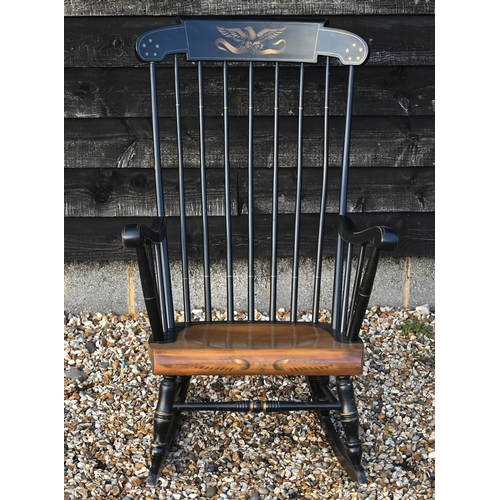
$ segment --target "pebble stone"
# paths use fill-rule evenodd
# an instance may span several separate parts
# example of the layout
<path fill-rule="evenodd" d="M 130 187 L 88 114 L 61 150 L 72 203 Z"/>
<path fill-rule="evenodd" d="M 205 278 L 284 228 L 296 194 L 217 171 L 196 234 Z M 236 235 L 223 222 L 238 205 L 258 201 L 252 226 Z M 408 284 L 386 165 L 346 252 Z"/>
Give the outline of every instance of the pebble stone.
<path fill-rule="evenodd" d="M 209 486 L 206 491 L 206 495 L 208 498 L 212 498 L 217 492 L 217 487 L 215 486 Z"/>
<path fill-rule="evenodd" d="M 435 470 L 434 351 L 434 311 L 426 305 L 413 309 L 393 308 L 376 306 L 366 312 L 361 334 L 366 350 L 363 375 L 353 377 L 360 419 L 360 437 L 364 448 L 363 461 L 368 480 L 368 485 L 355 485 L 340 467 L 314 414 L 306 412 L 257 414 L 196 412 L 183 416 L 178 433 L 156 487 L 145 487 L 159 379 L 151 374 L 147 348 L 150 329 L 146 314 L 120 315 L 98 313 L 64 316 L 64 499 L 68 500 L 84 498 L 140 500 L 177 500 L 201 498 L 254 500 L 309 499 L 433 499 Z M 224 398 L 243 399 L 279 399 L 306 401 L 310 392 L 302 377 L 245 377 L 240 378 L 194 377 L 187 400 L 217 401 Z M 430 333 L 408 329 L 408 324 L 417 325 L 415 319 L 428 324 Z M 204 320 L 204 310 L 196 309 L 192 320 Z M 224 320 L 226 311 L 212 311 L 212 318 Z M 330 321 L 330 311 L 321 310 L 320 321 Z M 311 311 L 304 311 L 300 320 L 311 321 Z M 287 320 L 290 314 L 280 309 L 278 319 Z M 255 315 L 262 320 L 269 319 L 264 310 Z M 245 313 L 238 310 L 236 319 L 245 317 Z M 184 317 L 183 311 L 176 311 L 178 319 Z"/>

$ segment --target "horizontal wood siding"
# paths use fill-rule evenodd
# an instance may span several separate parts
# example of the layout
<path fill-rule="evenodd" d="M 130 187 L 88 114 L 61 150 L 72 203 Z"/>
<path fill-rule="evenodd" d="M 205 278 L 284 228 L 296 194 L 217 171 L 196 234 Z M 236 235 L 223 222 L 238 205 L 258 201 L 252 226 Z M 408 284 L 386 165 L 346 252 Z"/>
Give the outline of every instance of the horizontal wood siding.
<path fill-rule="evenodd" d="M 127 217 L 104 217 L 99 219 L 99 230 L 96 230 L 95 219 L 87 217 L 65 218 L 65 252 L 67 261 L 89 261 L 110 260 L 110 254 L 116 260 L 135 260 L 135 251 L 122 247 L 120 236 L 121 230 L 127 223 L 151 223 L 152 218 L 136 217 L 132 220 Z M 378 224 L 382 218 L 385 223 L 398 231 L 399 245 L 393 255 L 398 257 L 434 255 L 434 213 L 412 213 L 403 213 L 351 214 L 355 223 L 361 219 L 368 225 Z M 318 219 L 317 214 L 307 214 L 302 217 L 301 232 L 303 239 L 300 252 L 305 256 L 316 256 L 317 244 L 316 240 Z M 212 246 L 211 259 L 225 259 L 226 254 L 225 237 L 225 219 L 221 217 L 210 217 L 209 222 L 210 239 Z M 270 215 L 257 215 L 256 220 L 256 237 L 255 245 L 256 257 L 269 257 L 271 251 L 270 239 L 262 234 L 270 234 L 272 221 Z M 278 228 L 278 257 L 289 257 L 293 239 L 294 217 L 288 214 L 280 217 Z M 202 259 L 202 246 L 201 239 L 202 223 L 201 218 L 189 217 L 187 223 L 187 237 L 192 258 Z M 244 216 L 234 217 L 232 222 L 235 235 L 233 246 L 235 258 L 244 258 L 247 247 L 247 218 Z M 337 215 L 327 214 L 325 218 L 326 234 L 324 252 L 325 257 L 334 257 L 337 241 L 336 231 L 337 225 Z M 167 228 L 169 244 L 169 255 L 173 258 L 180 258 L 180 244 L 178 236 L 180 231 L 179 218 L 169 216 Z"/>
<path fill-rule="evenodd" d="M 65 116 L 82 118 L 150 116 L 149 87 L 149 69 L 141 68 L 101 69 L 95 68 L 73 68 L 65 70 Z M 353 109 L 354 116 L 371 115 L 376 111 L 377 116 L 417 116 L 433 114 L 434 106 L 434 67 L 394 67 L 368 67 L 358 70 L 356 76 L 356 97 Z M 219 115 L 222 109 L 222 72 L 220 68 L 208 68 L 203 72 L 207 83 L 205 90 L 207 105 L 205 111 L 208 116 Z M 247 112 L 247 70 L 240 68 L 231 72 L 229 79 L 232 91 L 229 109 L 229 116 Z M 258 116 L 269 116 L 273 106 L 273 68 L 267 68 L 260 76 L 261 80 L 256 80 L 255 105 L 254 113 Z M 322 94 L 324 72 L 319 68 L 310 68 L 304 98 L 311 108 L 307 112 L 321 116 L 324 104 Z M 156 71 L 159 79 L 158 94 L 160 102 L 159 112 L 161 117 L 175 117 L 174 89 L 161 84 L 173 76 L 173 69 L 161 67 Z M 183 81 L 181 97 L 183 116 L 197 117 L 198 112 L 197 94 L 193 93 L 197 80 L 197 69 L 192 67 Z M 345 112 L 345 97 L 335 86 L 335 78 L 347 79 L 346 68 L 332 69 L 331 113 L 338 116 Z M 298 87 L 280 96 L 280 109 L 296 113 Z M 297 75 L 297 68 L 282 68 L 281 78 L 286 79 L 288 75 Z"/>
<path fill-rule="evenodd" d="M 98 0 L 75 1 L 65 0 L 65 71 L 64 88 L 65 110 L 65 206 L 65 261 L 95 261 L 133 259 L 135 255 L 121 246 L 120 233 L 125 223 L 150 222 L 155 212 L 148 69 L 135 58 L 134 46 L 137 36 L 147 29 L 176 23 L 176 15 L 282 15 L 319 16 L 338 28 L 356 32 L 370 43 L 370 58 L 367 65 L 357 70 L 351 157 L 352 172 L 350 179 L 357 187 L 349 193 L 348 208 L 355 222 L 363 215 L 367 223 L 390 225 L 399 232 L 400 244 L 394 256 L 434 256 L 434 151 L 434 2 L 379 1 L 309 2 L 229 2 L 188 1 L 178 2 L 135 1 L 102 2 Z M 205 68 L 206 93 L 206 154 L 211 238 L 215 245 L 214 258 L 225 256 L 224 235 L 223 168 L 221 149 L 222 70 L 216 63 Z M 237 235 L 233 244 L 237 256 L 243 256 L 246 243 L 247 183 L 247 120 L 236 116 L 247 107 L 248 71 L 231 63 L 229 84 L 232 92 L 229 107 L 230 116 L 232 216 Z M 322 150 L 323 73 L 312 66 L 306 68 L 306 101 L 313 106 L 304 120 L 308 146 L 303 154 L 307 174 L 304 189 L 303 256 L 316 256 L 316 242 L 307 236 L 317 224 L 318 195 L 314 190 L 321 176 Z M 193 92 L 197 77 L 196 65 L 181 58 L 180 63 L 189 72 L 181 93 L 182 114 L 187 117 L 183 132 L 187 193 L 188 237 L 193 257 L 202 258 L 199 175 L 199 132 L 197 94 Z M 297 88 L 280 96 L 281 126 L 285 132 L 280 140 L 280 194 L 279 256 L 288 257 L 292 249 L 295 175 Z M 179 233 L 174 101 L 173 87 L 167 83 L 173 71 L 170 60 L 159 68 L 160 120 L 167 214 L 173 214 L 168 226 L 170 253 L 175 257 L 181 253 L 175 236 Z M 255 111 L 255 179 L 258 186 L 270 189 L 272 150 L 273 68 L 256 74 Z M 339 165 L 341 160 L 343 119 L 345 98 L 331 86 L 331 165 Z M 325 255 L 334 257 L 337 198 L 328 198 L 326 226 L 331 236 L 326 240 Z M 270 195 L 263 191 L 256 200 L 257 225 L 271 230 Z M 268 239 L 256 241 L 257 257 L 266 257 L 270 251 Z M 332 82 L 346 79 L 346 69 L 332 66 Z M 337 184 L 338 168 L 332 167 L 328 176 L 332 187 Z M 284 79 L 298 70 L 282 65 L 281 75 Z"/>
<path fill-rule="evenodd" d="M 65 122 L 65 167 L 69 169 L 90 168 L 150 168 L 153 163 L 153 148 L 151 138 L 151 123 L 149 118 L 120 118 L 74 119 L 68 118 Z M 434 116 L 380 116 L 375 119 L 369 116 L 359 116 L 353 124 L 350 156 L 352 167 L 433 167 L 435 153 Z M 322 150 L 322 119 L 305 117 L 305 132 L 309 145 L 303 156 L 304 167 L 321 166 Z M 232 168 L 246 168 L 245 156 L 248 147 L 247 120 L 242 117 L 231 120 L 230 140 L 233 153 L 231 163 Z M 221 119 L 206 119 L 205 123 L 206 163 L 209 168 L 222 168 L 220 149 Z M 161 153 L 164 168 L 176 168 L 177 153 L 175 137 L 170 133 L 175 127 L 173 120 L 160 119 Z M 184 139 L 185 168 L 199 168 L 199 128 L 198 119 L 185 120 L 187 133 Z M 272 140 L 269 134 L 269 121 L 256 117 L 255 122 L 255 132 L 259 146 L 254 155 L 255 166 L 261 167 L 269 165 L 269 153 L 272 149 Z M 295 138 L 297 121 L 283 117 L 280 122 L 282 129 L 287 131 L 287 142 L 281 137 L 280 166 L 291 166 L 297 150 Z M 330 136 L 331 160 L 336 166 L 340 163 L 342 138 L 336 131 L 343 129 L 343 118 L 333 116 L 330 121 L 332 132 Z"/>
<path fill-rule="evenodd" d="M 340 1 L 324 0 L 305 1 L 295 0 L 284 2 L 280 0 L 254 0 L 250 2 L 227 0 L 214 1 L 210 0 L 171 0 L 167 2 L 160 2 L 156 0 L 116 0 L 112 2 L 104 2 L 100 0 L 64 0 L 65 16 L 127 16 L 202 15 L 282 15 L 303 16 L 312 15 L 316 16 L 331 15 L 362 14 L 366 15 L 375 14 L 379 15 L 396 14 L 434 14 L 435 4 L 434 0 L 344 0 Z"/>
<path fill-rule="evenodd" d="M 83 214 L 89 217 L 132 217 L 137 216 L 154 217 L 156 213 L 154 179 L 152 169 L 71 169 L 66 173 L 65 217 L 77 217 Z M 349 192 L 347 202 L 348 212 L 428 212 L 434 212 L 434 169 L 420 167 L 403 169 L 383 168 L 372 169 L 350 168 L 350 182 L 357 187 Z M 256 168 L 254 172 L 254 184 L 260 188 L 254 195 L 255 214 L 272 214 L 272 187 L 273 171 L 268 168 Z M 304 175 L 302 191 L 302 213 L 319 213 L 322 168 L 309 168 Z M 208 212 L 210 216 L 224 216 L 224 171 L 220 169 L 207 169 Z M 231 183 L 232 215 L 247 215 L 248 175 L 246 169 L 233 169 Z M 279 213 L 295 213 L 296 170 L 282 168 L 279 172 Z M 201 216 L 201 188 L 199 170 L 187 169 L 185 173 L 186 201 L 186 216 Z M 179 216 L 178 171 L 169 169 L 164 177 L 165 212 L 170 215 Z M 338 213 L 339 198 L 336 189 L 340 182 L 340 168 L 330 168 L 328 182 L 330 195 L 327 200 L 327 213 Z"/>

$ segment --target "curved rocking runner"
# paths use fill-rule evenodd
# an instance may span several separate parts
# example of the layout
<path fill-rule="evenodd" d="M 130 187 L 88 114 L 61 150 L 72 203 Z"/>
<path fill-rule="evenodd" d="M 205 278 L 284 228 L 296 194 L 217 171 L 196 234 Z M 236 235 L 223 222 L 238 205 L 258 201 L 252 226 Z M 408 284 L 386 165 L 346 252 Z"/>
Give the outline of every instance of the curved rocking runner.
<path fill-rule="evenodd" d="M 320 22 L 254 18 L 245 20 L 226 18 L 213 19 L 185 18 L 179 24 L 147 31 L 138 38 L 136 48 L 139 60 L 149 63 L 150 73 L 157 217 L 150 226 L 138 224 L 125 227 L 122 234 L 123 244 L 136 249 L 143 293 L 152 330 L 149 347 L 153 373 L 163 376 L 154 421 L 154 436 L 148 485 L 156 484 L 183 411 L 218 410 L 249 412 L 308 410 L 316 412 L 339 462 L 353 481 L 365 482 L 352 377 L 362 373 L 364 350 L 358 335 L 370 296 L 381 251 L 393 251 L 397 244 L 397 235 L 388 227 L 372 227 L 359 231 L 347 216 L 349 155 L 354 87 L 354 67 L 364 64 L 368 56 L 368 47 L 365 41 L 353 33 L 326 27 Z M 299 258 L 301 254 L 301 215 L 305 193 L 303 155 L 309 140 L 304 132 L 304 118 L 318 115 L 318 105 L 307 114 L 307 104 L 316 100 L 319 90 L 307 95 L 305 79 L 310 72 L 322 94 L 323 105 L 319 120 L 323 125 L 321 181 L 314 198 L 320 205 L 316 237 L 317 253 L 311 323 L 297 322 Z M 208 168 L 206 162 L 205 105 L 209 98 L 222 118 L 220 149 L 224 167 L 224 208 L 227 322 L 211 322 L 212 298 L 210 261 Z M 233 376 L 245 375 L 304 376 L 309 384 L 311 400 L 306 403 L 280 401 L 226 401 L 214 403 L 186 401 L 191 377 L 206 375 Z M 248 321 L 234 321 L 233 241 L 234 189 L 232 183 L 230 128 L 235 110 L 243 107 L 247 110 L 248 138 L 246 184 L 245 200 L 238 203 L 241 217 L 248 221 L 245 247 L 248 264 Z M 283 172 L 292 169 L 296 174 L 290 321 L 277 322 L 278 227 L 281 216 L 279 183 Z M 185 69 L 192 85 L 194 67 L 181 67 L 178 54 L 185 54 L 187 61 L 197 61 L 198 142 L 200 198 L 188 201 L 184 180 L 185 172 L 184 116 L 181 111 L 181 72 Z M 203 247 L 205 322 L 192 324 L 187 313 L 183 323 L 175 323 L 169 252 L 174 247 L 179 247 L 182 266 L 183 298 L 182 310 L 190 312 L 189 261 L 192 247 Z M 173 95 L 171 116 L 175 118 L 178 170 L 164 185 L 160 149 L 160 122 L 157 64 L 163 62 L 172 65 L 173 60 L 172 88 L 161 95 Z M 336 262 L 332 300 L 332 323 L 319 323 L 319 307 L 324 239 L 330 232 L 325 222 L 329 196 L 338 201 Z M 259 141 L 254 131 L 257 114 L 273 117 L 272 164 L 258 170 L 262 176 L 272 170 L 270 215 L 272 219 L 269 233 L 263 207 L 257 205 L 258 188 L 254 178 Z M 330 121 L 331 68 L 334 60 L 341 63 L 334 71 L 348 67 L 348 76 L 336 79 L 345 85 L 345 125 L 341 165 L 332 168 L 329 138 L 332 133 Z M 254 315 L 255 261 L 260 242 L 271 239 L 269 287 L 269 322 L 257 322 Z M 279 145 L 290 128 L 280 128 L 282 115 L 295 117 L 296 165 L 280 165 Z M 266 109 L 264 103 L 255 100 L 255 80 L 260 71 L 268 72 L 273 67 L 273 100 Z M 179 193 L 179 215 L 165 214 L 164 191 L 170 181 L 175 183 Z M 234 69 L 240 81 L 247 80 L 247 103 L 231 100 L 230 74 Z M 187 229 L 193 218 L 187 216 L 187 203 L 196 204 L 201 214 L 201 241 L 195 241 Z M 222 73 L 222 91 L 205 92 L 204 66 Z M 295 96 L 294 110 L 280 109 L 280 93 Z M 333 193 L 327 176 L 340 171 L 337 193 Z M 340 434 L 333 422 L 331 412 L 337 412 L 342 426 Z M 335 376 L 335 391 L 329 385 L 329 376 Z M 356 269 L 351 269 L 355 253 L 357 261 Z M 318 70 L 325 73 L 318 80 Z"/>

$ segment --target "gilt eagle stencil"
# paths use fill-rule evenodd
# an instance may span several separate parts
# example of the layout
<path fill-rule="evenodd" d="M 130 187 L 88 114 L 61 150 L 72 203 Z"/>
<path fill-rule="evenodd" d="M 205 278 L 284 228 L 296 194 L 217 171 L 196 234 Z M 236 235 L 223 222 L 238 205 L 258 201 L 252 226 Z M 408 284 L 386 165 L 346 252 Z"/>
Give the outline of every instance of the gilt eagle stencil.
<path fill-rule="evenodd" d="M 280 36 L 285 31 L 286 27 L 282 28 L 266 28 L 256 32 L 250 25 L 243 28 L 225 28 L 217 26 L 218 31 L 226 38 L 218 38 L 215 42 L 218 49 L 225 51 L 229 51 L 235 54 L 242 54 L 249 51 L 259 55 L 276 54 L 282 53 L 286 48 L 286 40 L 282 38 L 276 41 L 268 42 Z M 277 48 L 265 48 L 268 43 Z M 235 42 L 235 46 L 226 39 L 230 39 Z"/>

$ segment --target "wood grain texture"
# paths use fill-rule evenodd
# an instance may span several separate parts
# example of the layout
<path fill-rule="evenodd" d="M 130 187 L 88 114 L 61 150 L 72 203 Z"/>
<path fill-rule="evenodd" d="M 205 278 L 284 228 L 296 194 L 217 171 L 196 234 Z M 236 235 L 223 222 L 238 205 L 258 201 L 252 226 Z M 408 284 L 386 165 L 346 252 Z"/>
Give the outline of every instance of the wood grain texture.
<path fill-rule="evenodd" d="M 379 14 L 433 14 L 435 10 L 435 0 L 416 1 L 394 0 L 347 0 L 339 2 L 333 2 L 328 0 L 310 1 L 293 0 L 285 2 L 278 0 L 255 0 L 251 2 L 235 2 L 228 0 L 214 2 L 209 0 L 177 0 L 166 2 L 155 0 L 140 1 L 120 0 L 109 2 L 103 2 L 99 0 L 64 0 L 64 15 L 69 16 L 145 16 L 207 15 L 211 16 L 230 15 L 313 15 Z"/>
<path fill-rule="evenodd" d="M 400 212 L 406 209 L 411 212 L 426 211 L 431 212 L 435 210 L 434 191 L 434 169 L 421 167 L 404 169 L 382 168 L 372 169 L 350 168 L 349 179 L 352 187 L 347 196 L 347 213 Z M 323 173 L 321 168 L 308 168 L 303 176 L 302 189 L 302 213 L 318 213 L 320 209 L 320 189 Z M 294 168 L 280 169 L 278 177 L 278 211 L 283 214 L 295 212 L 295 206 L 297 175 Z M 271 169 L 254 169 L 254 183 L 259 187 L 254 197 L 254 213 L 259 214 L 272 214 L 272 187 L 273 173 Z M 339 199 L 338 188 L 341 178 L 340 168 L 329 168 L 328 173 L 328 194 L 326 208 L 326 213 L 338 213 Z M 247 214 L 248 194 L 247 172 L 241 168 L 238 173 L 238 199 L 240 208 L 239 213 Z"/>
<path fill-rule="evenodd" d="M 146 30 L 176 24 L 176 17 L 140 17 L 67 17 L 65 21 L 64 44 L 65 48 L 64 59 L 65 67 L 71 68 L 82 67 L 116 68 L 144 66 L 140 63 L 135 54 L 136 39 Z M 423 15 L 382 17 L 366 15 L 333 17 L 325 15 L 319 18 L 328 21 L 328 26 L 356 33 L 369 43 L 370 55 L 367 65 L 377 65 L 392 66 L 405 65 L 424 66 L 435 65 L 435 25 L 434 16 Z M 170 57 L 165 64 L 172 64 Z"/>
<path fill-rule="evenodd" d="M 131 117 L 150 117 L 149 86 L 149 73 L 147 68 L 117 68 L 109 69 L 85 68 L 65 69 L 64 98 L 66 118 Z M 434 115 L 434 98 L 435 80 L 434 67 L 357 67 L 353 115 L 402 116 Z M 230 71 L 229 81 L 231 87 L 229 109 L 229 116 L 246 114 L 248 107 L 248 71 L 244 68 L 235 68 Z M 256 76 L 255 111 L 256 116 L 273 116 L 273 68 L 261 68 Z M 222 72 L 220 68 L 207 68 L 205 72 L 205 110 L 207 116 L 220 116 L 222 107 Z M 308 116 L 320 116 L 323 112 L 324 69 L 312 68 L 308 73 L 305 91 L 305 99 L 308 109 Z M 181 92 L 181 104 L 183 116 L 198 117 L 197 70 L 194 66 L 184 75 Z M 157 72 L 159 80 L 158 94 L 161 102 L 160 117 L 175 117 L 174 87 L 165 83 L 172 80 L 172 68 L 159 68 Z M 332 72 L 331 102 L 330 113 L 335 116 L 345 113 L 345 96 L 334 83 L 344 83 L 347 76 L 346 68 L 334 68 Z M 290 89 L 280 95 L 280 110 L 283 115 L 296 114 L 298 85 L 292 84 Z M 298 69 L 285 67 L 281 72 L 282 81 L 296 80 Z"/>
<path fill-rule="evenodd" d="M 244 3 L 196 1 L 160 3 L 149 0 L 137 3 L 65 0 L 65 212 L 65 261 L 135 259 L 134 253 L 121 247 L 120 232 L 124 224 L 148 220 L 155 212 L 150 170 L 153 164 L 151 135 L 148 68 L 138 62 L 133 51 L 136 37 L 146 29 L 176 23 L 176 14 L 245 15 L 280 15 L 321 16 L 339 28 L 358 33 L 370 43 L 371 56 L 367 66 L 357 69 L 351 159 L 354 169 L 374 170 L 351 195 L 351 209 L 366 211 L 351 214 L 373 224 L 386 224 L 397 228 L 401 242 L 394 256 L 434 256 L 434 17 L 435 1 L 417 2 L 371 0 L 335 2 L 261 2 Z M 225 248 L 221 190 L 217 170 L 221 170 L 221 68 L 206 67 L 206 159 L 213 176 L 210 226 L 214 243 L 214 256 L 223 256 Z M 246 111 L 248 78 L 246 70 L 233 63 L 230 68 L 230 117 L 231 167 L 235 172 L 233 182 L 233 214 L 245 213 L 247 121 L 235 115 Z M 260 182 L 266 182 L 272 149 L 272 68 L 257 73 L 255 167 L 261 169 Z M 184 152 L 186 169 L 199 169 L 196 73 L 195 64 L 180 59 L 180 65 L 189 72 L 181 88 Z M 307 169 L 321 166 L 322 150 L 321 142 L 323 70 L 306 74 L 306 98 L 313 108 L 305 122 L 310 141 L 303 155 Z M 285 193 L 284 205 L 288 211 L 295 167 L 296 90 L 282 94 L 281 111 L 280 165 L 292 167 L 280 180 Z M 177 154 L 172 87 L 165 83 L 172 71 L 170 58 L 160 69 L 162 159 L 165 170 L 176 169 Z M 344 97 L 332 90 L 331 160 L 336 166 L 340 157 L 340 138 L 335 132 L 343 127 Z M 293 215 L 280 215 L 280 257 L 292 254 Z M 191 256 L 201 257 L 201 219 L 189 217 L 188 232 Z M 236 254 L 246 255 L 246 216 L 234 216 Z M 258 253 L 268 255 L 269 215 L 263 212 L 256 221 L 263 232 L 258 241 Z M 318 216 L 313 213 L 304 215 L 304 255 L 315 256 L 315 243 L 306 239 Z M 199 187 L 187 173 L 191 214 L 199 214 Z M 174 181 L 168 189 L 167 200 L 172 213 L 179 213 Z M 379 205 L 367 191 L 369 180 L 386 194 Z M 332 67 L 333 82 L 346 80 L 343 68 Z M 325 254 L 334 255 L 336 242 L 333 236 L 326 241 Z M 170 234 L 178 234 L 178 217 L 169 218 Z M 310 190 L 304 202 L 312 212 L 316 203 Z M 327 223 L 333 231 L 336 227 L 336 215 L 327 213 Z M 259 201 L 259 210 L 267 213 L 269 202 L 264 196 Z M 179 242 L 171 238 L 172 256 L 179 255 Z M 282 67 L 282 76 L 286 79 L 293 70 Z"/>
<path fill-rule="evenodd" d="M 289 323 L 255 323 L 237 322 L 229 324 L 225 322 L 216 322 L 211 324 L 192 325 L 180 331 L 176 341 L 172 343 L 149 342 L 149 353 L 153 368 L 153 373 L 157 375 L 357 375 L 363 372 L 363 343 L 339 343 L 325 330 L 314 326 Z"/>
<path fill-rule="evenodd" d="M 121 230 L 126 224 L 137 223 L 150 224 L 153 219 L 138 217 L 66 217 L 64 221 L 64 260 L 68 262 L 135 260 L 135 251 L 122 247 L 121 240 Z M 355 213 L 349 215 L 360 228 L 376 225 L 385 225 L 395 228 L 399 237 L 399 244 L 392 256 L 397 257 L 433 257 L 435 253 L 435 228 L 434 213 Z M 318 214 L 306 214 L 302 217 L 300 254 L 304 257 L 315 257 L 317 248 L 316 236 L 318 223 Z M 293 253 L 294 216 L 289 214 L 280 216 L 278 230 L 278 257 L 289 258 Z M 212 259 L 224 259 L 226 250 L 224 217 L 212 217 L 208 220 Z M 256 239 L 255 246 L 256 258 L 268 258 L 270 254 L 271 217 L 264 215 L 256 216 Z M 188 250 L 190 258 L 202 260 L 203 254 L 201 217 L 188 218 L 187 228 Z M 235 258 L 246 259 L 248 251 L 247 217 L 233 217 L 233 250 Z M 326 231 L 324 257 L 335 257 L 337 241 L 337 214 L 327 214 L 325 219 Z M 167 230 L 169 245 L 169 253 L 172 259 L 180 259 L 179 222 L 178 217 L 168 217 L 167 222 Z"/>
<path fill-rule="evenodd" d="M 152 168 L 154 162 L 150 120 L 146 118 L 136 118 L 78 119 L 74 118 L 65 120 L 64 155 L 66 168 Z M 433 116 L 404 117 L 380 116 L 359 116 L 353 122 L 350 158 L 353 167 L 379 167 L 388 166 L 401 167 L 434 166 L 435 154 L 435 125 Z M 321 166 L 323 153 L 322 117 L 310 117 L 305 120 L 305 131 L 306 147 L 303 154 L 304 167 Z M 235 118 L 230 122 L 231 168 L 246 168 L 248 152 L 248 124 L 246 118 Z M 282 130 L 279 153 L 281 166 L 295 166 L 297 149 L 297 117 L 283 117 L 280 122 Z M 220 151 L 222 131 L 219 118 L 208 118 L 205 122 L 205 160 L 208 168 L 222 168 Z M 255 122 L 254 166 L 261 167 L 268 165 L 272 148 L 272 139 L 266 119 L 258 117 Z M 185 168 L 199 168 L 200 161 L 199 146 L 199 121 L 193 117 L 184 121 L 184 138 Z M 160 124 L 162 162 L 164 168 L 176 168 L 177 154 L 177 143 L 172 131 L 175 126 L 171 120 L 161 119 Z M 333 165 L 340 165 L 342 150 L 342 135 L 337 132 L 343 129 L 344 117 L 331 117 L 330 160 Z"/>
<path fill-rule="evenodd" d="M 65 217 L 81 216 L 100 217 L 154 216 L 157 214 L 153 171 L 141 169 L 66 169 L 65 182 Z M 207 173 L 207 187 L 209 195 L 208 210 L 209 216 L 225 215 L 224 202 L 224 171 L 220 169 L 209 169 Z M 186 213 L 190 216 L 201 215 L 201 192 L 199 171 L 192 169 L 186 169 L 184 174 L 186 193 Z M 169 169 L 164 174 L 164 189 L 165 213 L 177 217 L 180 213 L 179 202 L 179 174 L 177 170 Z M 231 179 L 232 199 L 232 214 L 236 215 L 238 211 L 237 182 L 237 171 L 233 170 Z"/>
<path fill-rule="evenodd" d="M 65 217 L 154 217 L 156 213 L 154 175 L 152 169 L 65 169 Z M 350 180 L 355 187 L 349 192 L 347 200 L 348 213 L 361 212 L 400 212 L 406 210 L 414 212 L 431 212 L 435 210 L 434 172 L 432 168 L 421 167 L 404 169 L 384 168 L 373 169 L 351 168 Z M 255 214 L 270 214 L 272 207 L 272 170 L 268 168 L 254 169 L 255 201 Z M 208 211 L 209 216 L 224 216 L 224 173 L 222 169 L 211 169 L 207 171 Z M 322 175 L 322 168 L 308 168 L 303 180 L 302 213 L 314 213 L 319 211 L 320 190 Z M 283 214 L 295 212 L 296 168 L 279 170 L 279 186 L 278 211 Z M 242 169 L 232 169 L 231 192 L 232 215 L 247 214 L 248 200 L 247 172 Z M 199 170 L 185 169 L 186 201 L 186 215 L 191 216 L 201 216 L 201 191 Z M 165 213 L 175 216 L 179 215 L 178 173 L 175 169 L 165 170 L 164 179 Z M 328 182 L 330 196 L 327 200 L 327 213 L 337 213 L 339 200 L 336 188 L 340 181 L 340 168 L 330 168 Z"/>

